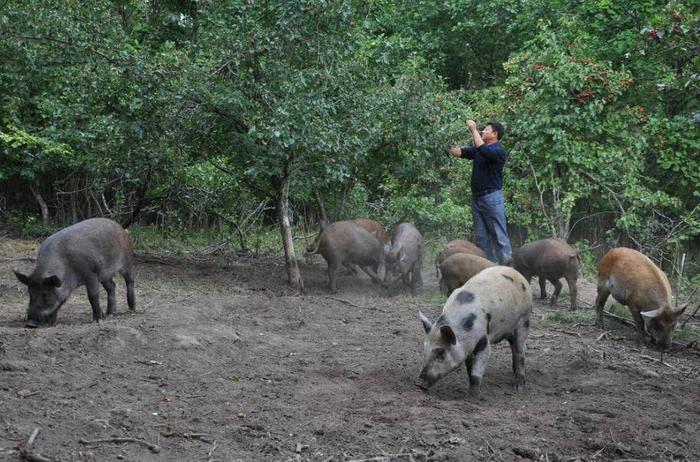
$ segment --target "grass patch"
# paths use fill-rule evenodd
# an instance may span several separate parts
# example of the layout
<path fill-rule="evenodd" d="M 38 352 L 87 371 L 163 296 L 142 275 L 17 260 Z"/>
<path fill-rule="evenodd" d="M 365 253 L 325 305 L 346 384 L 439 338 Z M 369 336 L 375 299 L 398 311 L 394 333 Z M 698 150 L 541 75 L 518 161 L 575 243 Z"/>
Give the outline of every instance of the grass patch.
<path fill-rule="evenodd" d="M 612 303 L 607 309 L 610 313 L 629 319 L 633 319 L 630 310 L 626 307 L 617 303 Z"/>
<path fill-rule="evenodd" d="M 573 323 L 588 322 L 592 322 L 595 317 L 595 313 L 590 310 L 578 310 L 574 311 L 568 310 L 561 310 L 557 309 L 549 314 L 548 319 L 556 322 L 568 324 Z"/>
<path fill-rule="evenodd" d="M 185 228 L 134 225 L 128 230 L 134 243 L 136 253 L 166 253 L 175 255 L 208 253 L 213 251 L 220 252 L 232 252 L 244 250 L 239 235 L 226 227 L 220 230 L 199 228 L 190 230 Z M 279 227 L 262 227 L 246 233 L 243 237 L 245 245 L 245 250 L 257 255 L 277 255 L 282 256 L 284 252 Z M 306 236 L 302 229 L 294 229 L 292 233 L 294 237 L 295 253 L 298 258 L 302 258 L 308 243 L 315 238 L 316 234 Z"/>
<path fill-rule="evenodd" d="M 673 335 L 675 340 L 696 340 L 700 339 L 700 332 L 694 325 L 686 324 L 681 330 L 680 325 Z"/>
<path fill-rule="evenodd" d="M 417 304 L 434 305 L 443 305 L 447 299 L 440 291 L 438 288 L 433 290 L 425 291 L 414 299 Z"/>

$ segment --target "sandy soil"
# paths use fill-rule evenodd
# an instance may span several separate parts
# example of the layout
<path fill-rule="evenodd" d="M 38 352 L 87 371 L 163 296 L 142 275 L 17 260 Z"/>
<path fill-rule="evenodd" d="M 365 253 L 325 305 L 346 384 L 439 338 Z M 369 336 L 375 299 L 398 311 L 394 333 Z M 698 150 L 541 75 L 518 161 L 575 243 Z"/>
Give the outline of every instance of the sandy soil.
<path fill-rule="evenodd" d="M 20 460 L 29 435 L 39 428 L 26 459 L 39 455 L 53 461 L 107 461 L 390 460 L 695 461 L 700 460 L 700 350 L 682 341 L 660 363 L 658 352 L 636 345 L 632 329 L 611 324 L 605 332 L 593 326 L 591 308 L 596 289 L 587 281 L 579 284 L 584 309 L 577 322 L 555 321 L 554 310 L 567 311 L 568 299 L 563 296 L 555 309 L 536 301 L 526 362 L 528 386 L 524 392 L 513 391 L 508 342 L 495 345 L 478 402 L 468 398 L 466 371 L 455 371 L 426 393 L 412 384 L 420 368 L 423 332 L 416 312 L 420 309 L 435 320 L 444 304 L 433 271 L 426 265 L 424 294 L 415 298 L 399 290 L 388 294 L 363 275 L 341 277 L 339 293 L 327 292 L 324 262 L 301 266 L 308 293 L 300 296 L 287 289 L 283 259 L 225 255 L 198 261 L 187 259 L 160 261 L 141 257 L 137 271 L 137 311 L 127 312 L 123 282 L 118 279 L 117 316 L 95 325 L 83 287 L 77 290 L 60 312 L 56 327 L 29 330 L 22 327 L 28 296 L 10 270 L 31 270 L 35 245 L 8 241 L 0 247 L 0 460 Z"/>

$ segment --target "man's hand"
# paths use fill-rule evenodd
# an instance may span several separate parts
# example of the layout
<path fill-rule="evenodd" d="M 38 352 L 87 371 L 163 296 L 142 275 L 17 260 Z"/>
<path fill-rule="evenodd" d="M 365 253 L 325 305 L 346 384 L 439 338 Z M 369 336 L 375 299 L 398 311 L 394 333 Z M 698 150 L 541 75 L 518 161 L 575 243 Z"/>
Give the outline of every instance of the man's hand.
<path fill-rule="evenodd" d="M 473 120 L 468 120 L 467 122 L 467 126 L 469 129 L 469 130 L 473 131 L 477 129 L 477 125 L 475 121 Z"/>
<path fill-rule="evenodd" d="M 461 148 L 457 147 L 451 147 L 453 148 L 448 148 L 447 151 L 448 154 L 454 157 L 461 157 Z"/>

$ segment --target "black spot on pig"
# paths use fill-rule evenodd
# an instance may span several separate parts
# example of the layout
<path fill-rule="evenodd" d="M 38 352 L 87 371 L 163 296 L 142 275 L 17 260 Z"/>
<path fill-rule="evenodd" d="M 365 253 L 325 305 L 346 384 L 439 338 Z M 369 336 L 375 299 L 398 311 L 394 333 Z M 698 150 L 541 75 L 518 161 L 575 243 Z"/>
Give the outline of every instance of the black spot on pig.
<path fill-rule="evenodd" d="M 512 282 L 514 282 L 514 279 L 511 277 L 505 274 L 501 275 L 506 279 Z"/>
<path fill-rule="evenodd" d="M 484 350 L 488 344 L 488 340 L 486 336 L 482 336 L 475 346 L 473 352 L 474 356 L 475 355 Z"/>
<path fill-rule="evenodd" d="M 521 283 L 521 285 L 523 292 L 527 292 L 525 291 L 527 290 L 525 284 Z"/>
<path fill-rule="evenodd" d="M 436 324 L 437 326 L 446 325 L 448 324 L 446 317 L 445 318 L 444 314 L 441 314 L 441 315 L 436 322 Z"/>
<path fill-rule="evenodd" d="M 525 328 L 529 328 L 530 323 L 529 320 L 525 320 L 524 325 Z"/>
<path fill-rule="evenodd" d="M 490 328 L 491 314 L 489 313 L 486 314 L 487 326 L 487 334 L 490 334 Z"/>
<path fill-rule="evenodd" d="M 468 331 L 472 329 L 474 322 L 476 318 L 477 317 L 475 313 L 470 313 L 462 322 L 462 326 L 465 331 Z"/>
<path fill-rule="evenodd" d="M 474 301 L 475 297 L 473 293 L 469 291 L 463 291 L 458 294 L 457 299 L 460 303 L 469 303 L 473 301 Z"/>

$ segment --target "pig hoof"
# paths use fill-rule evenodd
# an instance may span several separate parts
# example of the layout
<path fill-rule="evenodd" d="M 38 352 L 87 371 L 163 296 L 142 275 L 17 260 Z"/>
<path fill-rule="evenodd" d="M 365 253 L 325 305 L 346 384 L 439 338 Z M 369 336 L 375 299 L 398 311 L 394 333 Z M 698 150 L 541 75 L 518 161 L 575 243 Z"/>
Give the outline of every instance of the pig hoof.
<path fill-rule="evenodd" d="M 428 386 L 427 386 L 421 382 L 416 381 L 416 382 L 413 383 L 419 388 L 422 389 L 422 390 L 427 392 L 428 390 Z"/>

